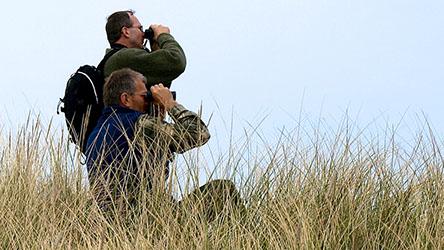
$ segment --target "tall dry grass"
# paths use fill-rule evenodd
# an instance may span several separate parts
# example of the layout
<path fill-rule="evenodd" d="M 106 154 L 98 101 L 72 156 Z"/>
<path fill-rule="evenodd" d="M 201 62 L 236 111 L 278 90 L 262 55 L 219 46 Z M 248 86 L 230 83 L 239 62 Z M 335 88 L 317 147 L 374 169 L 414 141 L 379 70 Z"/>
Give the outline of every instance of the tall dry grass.
<path fill-rule="evenodd" d="M 152 195 L 147 197 L 142 212 L 128 220 L 107 220 L 95 203 L 87 185 L 84 168 L 70 149 L 65 137 L 37 120 L 28 122 L 16 134 L 1 134 L 0 140 L 0 248 L 14 249 L 33 248 L 56 249 L 60 248 L 185 249 L 354 249 L 442 249 L 444 245 L 444 189 L 442 144 L 427 126 L 409 142 L 396 140 L 396 131 L 382 131 L 382 135 L 370 136 L 362 130 L 355 131 L 343 124 L 333 129 L 314 129 L 308 132 L 301 127 L 280 131 L 274 143 L 269 143 L 254 130 L 247 131 L 244 140 L 234 142 L 226 154 L 216 155 L 210 152 L 204 155 L 191 154 L 179 161 L 183 170 L 174 172 L 171 181 L 173 195 L 190 192 L 194 186 L 187 184 L 199 178 L 196 164 L 206 162 L 214 168 L 213 178 L 226 173 L 235 182 L 243 197 L 247 210 L 242 219 L 225 213 L 210 224 L 203 220 L 192 206 L 180 220 L 172 207 Z"/>

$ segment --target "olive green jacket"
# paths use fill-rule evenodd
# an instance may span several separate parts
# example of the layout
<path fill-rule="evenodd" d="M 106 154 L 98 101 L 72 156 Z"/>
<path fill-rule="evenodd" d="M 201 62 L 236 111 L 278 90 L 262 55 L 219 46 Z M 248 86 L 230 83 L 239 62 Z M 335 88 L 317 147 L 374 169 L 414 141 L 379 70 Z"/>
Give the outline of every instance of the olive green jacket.
<path fill-rule="evenodd" d="M 167 33 L 163 33 L 158 36 L 158 41 L 160 49 L 152 52 L 137 48 L 125 48 L 121 49 L 109 58 L 105 64 L 104 69 L 104 73 L 105 77 L 109 76 L 113 71 L 124 68 L 130 68 L 143 74 L 147 79 L 147 83 L 149 86 L 160 83 L 164 83 L 164 86 L 170 87 L 172 81 L 185 71 L 186 63 L 186 58 L 183 50 L 173 36 Z M 107 49 L 108 52 L 111 49 Z"/>

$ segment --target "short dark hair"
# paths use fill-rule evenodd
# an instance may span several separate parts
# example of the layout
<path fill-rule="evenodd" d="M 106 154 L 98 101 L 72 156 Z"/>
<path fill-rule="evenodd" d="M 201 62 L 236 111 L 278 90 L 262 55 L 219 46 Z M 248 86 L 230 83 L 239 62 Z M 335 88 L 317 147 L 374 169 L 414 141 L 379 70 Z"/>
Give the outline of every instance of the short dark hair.
<path fill-rule="evenodd" d="M 141 79 L 146 85 L 146 78 L 140 73 L 135 71 L 128 68 L 118 70 L 114 71 L 106 80 L 103 91 L 103 100 L 105 106 L 118 105 L 120 104 L 120 97 L 122 93 L 134 94 L 136 90 L 136 80 Z"/>
<path fill-rule="evenodd" d="M 107 36 L 108 42 L 112 45 L 120 38 L 121 34 L 121 29 L 124 27 L 130 27 L 133 25 L 130 16 L 135 14 L 135 10 L 127 10 L 125 11 L 119 11 L 112 14 L 107 18 L 106 29 Z"/>

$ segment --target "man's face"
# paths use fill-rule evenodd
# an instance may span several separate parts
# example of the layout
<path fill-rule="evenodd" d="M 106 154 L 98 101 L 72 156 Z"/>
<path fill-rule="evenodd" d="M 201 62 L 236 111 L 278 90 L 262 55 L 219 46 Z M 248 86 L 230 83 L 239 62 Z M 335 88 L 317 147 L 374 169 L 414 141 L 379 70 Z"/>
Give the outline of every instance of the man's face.
<path fill-rule="evenodd" d="M 147 108 L 147 103 L 145 98 L 147 93 L 147 89 L 143 80 L 137 78 L 136 83 L 136 89 L 134 93 L 128 95 L 128 101 L 127 108 L 138 111 L 144 113 L 146 112 Z"/>
<path fill-rule="evenodd" d="M 135 15 L 130 15 L 130 19 L 132 23 L 132 26 L 128 28 L 129 30 L 129 47 L 132 48 L 143 48 L 144 35 L 143 28 L 143 27 Z"/>

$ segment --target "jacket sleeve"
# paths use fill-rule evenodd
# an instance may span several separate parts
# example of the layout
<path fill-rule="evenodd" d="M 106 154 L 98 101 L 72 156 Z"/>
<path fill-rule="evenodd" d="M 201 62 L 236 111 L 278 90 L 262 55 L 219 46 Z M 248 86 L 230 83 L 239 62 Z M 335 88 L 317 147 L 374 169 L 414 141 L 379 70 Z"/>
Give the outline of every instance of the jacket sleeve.
<path fill-rule="evenodd" d="M 160 121 L 160 119 L 147 115 L 142 115 L 138 120 L 136 124 L 137 130 L 142 134 L 145 141 L 149 143 L 155 142 L 164 145 L 168 145 L 170 152 L 182 153 L 188 150 L 205 144 L 209 140 L 210 136 L 207 127 L 197 114 L 184 108 L 182 105 L 178 104 L 169 111 L 169 113 L 175 123 L 168 123 Z"/>
<path fill-rule="evenodd" d="M 165 33 L 158 36 L 158 42 L 161 49 L 151 52 L 152 56 L 158 56 L 163 58 L 165 65 L 163 65 L 166 70 L 166 68 L 176 74 L 175 78 L 185 71 L 186 63 L 186 59 L 185 54 L 183 50 L 177 41 L 169 34 Z"/>

